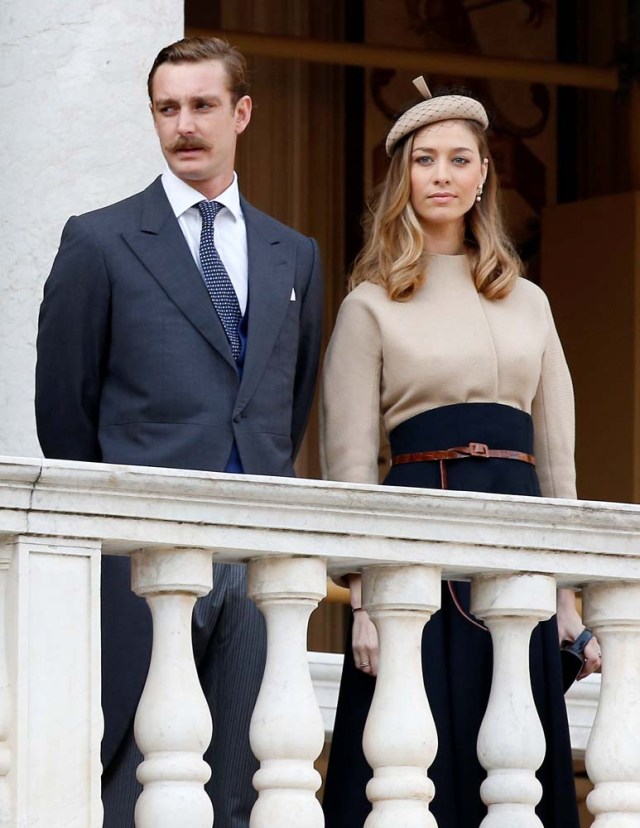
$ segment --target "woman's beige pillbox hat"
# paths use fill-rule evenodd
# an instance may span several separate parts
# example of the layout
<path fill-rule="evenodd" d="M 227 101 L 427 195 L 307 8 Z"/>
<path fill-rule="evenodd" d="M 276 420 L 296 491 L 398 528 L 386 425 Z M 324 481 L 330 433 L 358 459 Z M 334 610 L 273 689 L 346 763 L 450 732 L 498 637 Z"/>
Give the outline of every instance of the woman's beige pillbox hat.
<path fill-rule="evenodd" d="M 432 97 L 424 78 L 420 76 L 412 81 L 423 96 L 425 100 L 412 107 L 400 116 L 389 131 L 386 141 L 386 152 L 390 157 L 398 141 L 417 129 L 429 124 L 450 119 L 463 119 L 476 121 L 486 130 L 488 126 L 488 118 L 485 110 L 480 102 L 470 97 L 458 95 L 447 95 Z"/>

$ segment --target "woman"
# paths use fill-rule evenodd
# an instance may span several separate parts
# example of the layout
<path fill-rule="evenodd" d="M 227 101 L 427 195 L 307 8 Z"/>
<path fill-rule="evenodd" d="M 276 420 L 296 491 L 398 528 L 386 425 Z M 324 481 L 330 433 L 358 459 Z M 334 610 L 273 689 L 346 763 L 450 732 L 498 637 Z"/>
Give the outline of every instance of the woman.
<path fill-rule="evenodd" d="M 385 147 L 392 160 L 369 225 L 366 242 L 351 274 L 351 291 L 341 307 L 325 360 L 323 448 L 326 476 L 336 481 L 377 483 L 381 418 L 393 458 L 385 484 L 575 498 L 573 394 L 570 377 L 546 298 L 540 289 L 521 277 L 521 264 L 502 227 L 497 198 L 497 182 L 486 141 L 487 115 L 479 101 L 460 95 L 431 96 L 422 77 L 414 82 L 426 99 L 403 114 L 390 131 Z M 439 751 L 429 772 L 437 791 L 431 807 L 440 828 L 477 828 L 487 812 L 478 793 L 485 774 L 476 757 L 476 740 L 490 690 L 492 664 L 491 635 L 470 615 L 468 584 L 443 585 L 442 608 L 425 627 L 422 647 L 426 689 L 438 730 Z M 371 774 L 361 749 L 362 732 L 372 696 L 377 665 L 377 630 L 361 606 L 360 577 L 348 575 L 353 613 L 352 646 L 347 648 L 324 798 L 326 828 L 360 828 L 370 810 L 364 788 Z M 534 696 L 547 736 L 547 754 L 539 775 L 545 791 L 537 812 L 546 828 L 579 828 L 559 653 L 559 641 L 574 641 L 584 630 L 571 590 L 558 590 L 557 617 L 538 626 L 532 638 L 530 656 Z M 598 642 L 592 637 L 584 647 L 583 676 L 600 666 Z M 471 447 L 452 458 L 450 450 L 468 447 L 482 443 L 489 456 L 474 456 Z"/>

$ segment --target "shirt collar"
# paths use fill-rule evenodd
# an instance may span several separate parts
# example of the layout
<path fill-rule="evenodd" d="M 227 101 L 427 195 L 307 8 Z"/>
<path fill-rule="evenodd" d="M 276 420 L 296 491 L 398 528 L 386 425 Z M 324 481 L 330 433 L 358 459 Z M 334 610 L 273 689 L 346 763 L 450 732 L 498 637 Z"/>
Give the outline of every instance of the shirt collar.
<path fill-rule="evenodd" d="M 178 218 L 189 209 L 204 199 L 203 195 L 177 176 L 167 167 L 162 174 L 162 184 L 175 216 Z M 242 216 L 237 175 L 234 170 L 232 182 L 227 189 L 218 195 L 214 200 L 224 205 L 236 220 Z"/>

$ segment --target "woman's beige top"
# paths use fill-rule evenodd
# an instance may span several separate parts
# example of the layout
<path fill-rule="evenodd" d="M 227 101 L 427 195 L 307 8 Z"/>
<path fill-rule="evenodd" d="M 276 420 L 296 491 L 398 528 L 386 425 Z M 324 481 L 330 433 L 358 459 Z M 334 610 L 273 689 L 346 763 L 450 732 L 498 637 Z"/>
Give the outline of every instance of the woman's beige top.
<path fill-rule="evenodd" d="M 466 255 L 452 256 L 429 256 L 425 283 L 408 302 L 391 301 L 382 286 L 362 282 L 343 300 L 325 359 L 323 383 L 322 451 L 325 477 L 336 481 L 377 483 L 381 417 L 386 434 L 402 422 L 425 410 L 456 403 L 494 402 L 512 406 L 533 415 L 535 440 L 534 447 L 542 495 L 575 499 L 574 434 L 574 405 L 571 379 L 546 296 L 536 285 L 520 278 L 507 298 L 489 301 L 474 288 Z"/>

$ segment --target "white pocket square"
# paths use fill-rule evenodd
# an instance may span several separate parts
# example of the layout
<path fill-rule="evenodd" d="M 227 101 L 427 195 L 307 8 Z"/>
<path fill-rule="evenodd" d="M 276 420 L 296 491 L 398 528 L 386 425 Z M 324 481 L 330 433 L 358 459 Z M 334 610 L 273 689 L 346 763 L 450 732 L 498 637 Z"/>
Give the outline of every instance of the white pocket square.
<path fill-rule="evenodd" d="M 292 288 L 290 299 L 290 301 L 296 301 L 296 297 L 295 288 Z"/>

